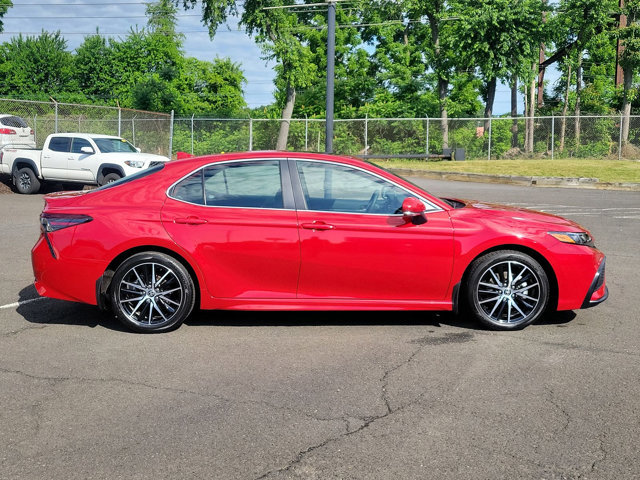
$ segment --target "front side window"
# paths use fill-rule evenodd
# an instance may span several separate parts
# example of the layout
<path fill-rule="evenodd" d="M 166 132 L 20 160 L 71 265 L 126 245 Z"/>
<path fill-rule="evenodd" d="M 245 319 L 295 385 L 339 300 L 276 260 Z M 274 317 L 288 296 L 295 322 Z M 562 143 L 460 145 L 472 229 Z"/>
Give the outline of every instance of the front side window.
<path fill-rule="evenodd" d="M 364 213 L 390 215 L 401 213 L 401 207 L 404 199 L 412 194 L 405 190 L 383 179 L 358 169 L 347 166 L 318 162 L 310 162 L 297 160 L 297 167 L 306 203 L 309 210 L 355 213 Z"/>
<path fill-rule="evenodd" d="M 85 152 L 80 151 L 84 147 L 88 147 L 92 148 L 92 147 L 89 141 L 85 139 L 81 138 L 73 138 L 71 150 L 72 153 L 76 153 L 80 154 Z"/>
<path fill-rule="evenodd" d="M 194 204 L 223 207 L 284 209 L 280 171 L 280 162 L 276 160 L 259 160 L 211 165 L 199 170 L 175 185 L 168 194 L 173 198 Z"/>
<path fill-rule="evenodd" d="M 48 148 L 53 151 L 60 152 L 70 152 L 71 137 L 51 137 Z"/>

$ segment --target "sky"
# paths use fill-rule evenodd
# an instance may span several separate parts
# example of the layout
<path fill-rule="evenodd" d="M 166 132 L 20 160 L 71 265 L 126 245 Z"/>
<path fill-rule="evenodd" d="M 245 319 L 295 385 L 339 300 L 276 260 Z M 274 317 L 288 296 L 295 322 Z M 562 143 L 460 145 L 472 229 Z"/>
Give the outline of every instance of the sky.
<path fill-rule="evenodd" d="M 59 31 L 67 41 L 69 50 L 77 48 L 82 42 L 85 36 L 98 31 L 106 36 L 123 37 L 133 28 L 146 26 L 145 2 L 138 0 L 114 0 L 110 2 L 102 0 L 13 0 L 14 7 L 10 8 L 4 18 L 4 32 L 0 34 L 0 42 L 4 42 L 21 33 L 25 35 L 38 35 L 44 30 L 51 32 Z M 247 80 L 244 90 L 246 103 L 252 108 L 273 103 L 274 62 L 263 61 L 261 51 L 252 38 L 238 28 L 237 19 L 230 19 L 228 25 L 219 28 L 213 40 L 209 36 L 207 30 L 200 21 L 200 4 L 193 10 L 179 10 L 177 30 L 185 35 L 184 49 L 187 56 L 209 61 L 217 57 L 228 57 L 241 66 Z M 497 88 L 496 99 L 494 105 L 494 116 L 510 112 L 510 88 L 500 83 Z M 520 114 L 523 110 L 523 102 L 520 96 L 518 108 Z"/>

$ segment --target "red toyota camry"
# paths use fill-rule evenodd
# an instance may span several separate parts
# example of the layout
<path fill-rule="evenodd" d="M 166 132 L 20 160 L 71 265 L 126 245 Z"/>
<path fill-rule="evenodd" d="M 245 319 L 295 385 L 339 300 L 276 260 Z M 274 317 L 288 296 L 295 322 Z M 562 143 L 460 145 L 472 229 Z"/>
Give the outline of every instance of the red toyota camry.
<path fill-rule="evenodd" d="M 133 330 L 145 332 L 165 331 L 179 326 L 195 309 L 276 310 L 456 310 L 463 304 L 482 323 L 493 329 L 519 329 L 537 320 L 546 309 L 568 310 L 591 307 L 607 299 L 604 255 L 595 248 L 589 232 L 574 222 L 553 215 L 502 206 L 435 197 L 416 186 L 384 170 L 357 159 L 317 154 L 281 152 L 252 152 L 201 157 L 165 163 L 92 191 L 48 194 L 41 217 L 42 233 L 32 252 L 36 289 L 43 296 L 92 304 L 112 310 L 120 321 Z"/>

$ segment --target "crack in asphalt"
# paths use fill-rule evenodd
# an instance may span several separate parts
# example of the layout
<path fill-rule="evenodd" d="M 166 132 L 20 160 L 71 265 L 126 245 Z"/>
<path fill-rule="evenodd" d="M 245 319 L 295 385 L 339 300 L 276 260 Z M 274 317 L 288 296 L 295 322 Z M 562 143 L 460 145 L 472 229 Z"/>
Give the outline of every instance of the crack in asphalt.
<path fill-rule="evenodd" d="M 401 368 L 411 363 L 424 348 L 429 345 L 437 345 L 447 343 L 451 343 L 453 334 L 446 335 L 448 336 L 435 338 L 431 341 L 424 340 L 431 337 L 425 337 L 413 340 L 409 342 L 420 346 L 412 352 L 407 359 L 396 365 L 386 370 L 378 382 L 382 384 L 381 389 L 381 398 L 385 406 L 385 413 L 378 415 L 359 418 L 364 423 L 355 430 L 347 431 L 336 436 L 331 437 L 319 443 L 297 453 L 295 456 L 286 466 L 271 470 L 259 476 L 254 480 L 263 480 L 273 475 L 289 471 L 301 462 L 309 453 L 322 448 L 329 444 L 362 432 L 375 422 L 403 410 L 420 401 L 424 393 L 419 395 L 411 401 L 405 404 L 399 406 L 394 409 L 391 404 L 387 391 L 389 378 L 392 374 Z M 464 342 L 469 340 L 474 336 L 470 334 L 466 335 L 464 335 Z M 453 342 L 459 341 L 456 336 Z"/>
<path fill-rule="evenodd" d="M 138 382 L 117 378 L 96 378 L 65 376 L 42 376 L 31 374 L 18 370 L 12 370 L 0 367 L 0 373 L 14 374 L 26 377 L 31 379 L 50 382 L 55 385 L 66 382 L 84 382 L 107 383 L 119 383 L 127 385 L 146 388 L 158 391 L 192 395 L 204 398 L 212 398 L 224 402 L 232 404 L 259 405 L 278 410 L 296 414 L 313 420 L 325 422 L 344 422 L 349 430 L 348 421 L 351 419 L 363 420 L 359 418 L 347 415 L 338 417 L 325 417 L 314 415 L 310 413 L 289 407 L 277 405 L 264 401 L 234 399 L 212 393 L 198 392 L 192 390 L 148 384 L 143 382 Z"/>
<path fill-rule="evenodd" d="M 565 432 L 568 428 L 572 420 L 572 418 L 568 411 L 557 401 L 555 393 L 553 389 L 545 385 L 544 387 L 548 394 L 547 401 L 557 410 L 565 417 L 565 422 L 560 431 L 555 433 L 557 434 L 561 432 Z"/>
<path fill-rule="evenodd" d="M 40 330 L 46 328 L 50 326 L 49 324 L 41 324 L 43 325 L 33 326 L 27 326 L 13 331 L 7 332 L 0 334 L 0 337 L 11 337 L 19 335 L 19 334 L 29 330 Z"/>

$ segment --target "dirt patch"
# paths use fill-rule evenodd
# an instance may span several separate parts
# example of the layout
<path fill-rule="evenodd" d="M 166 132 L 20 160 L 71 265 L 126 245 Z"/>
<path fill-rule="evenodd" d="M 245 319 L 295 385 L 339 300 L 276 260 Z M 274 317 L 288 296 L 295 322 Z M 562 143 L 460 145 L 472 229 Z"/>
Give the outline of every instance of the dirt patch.
<path fill-rule="evenodd" d="M 0 194 L 3 194 L 12 193 L 12 190 L 11 177 L 7 175 L 1 175 L 0 178 Z"/>

